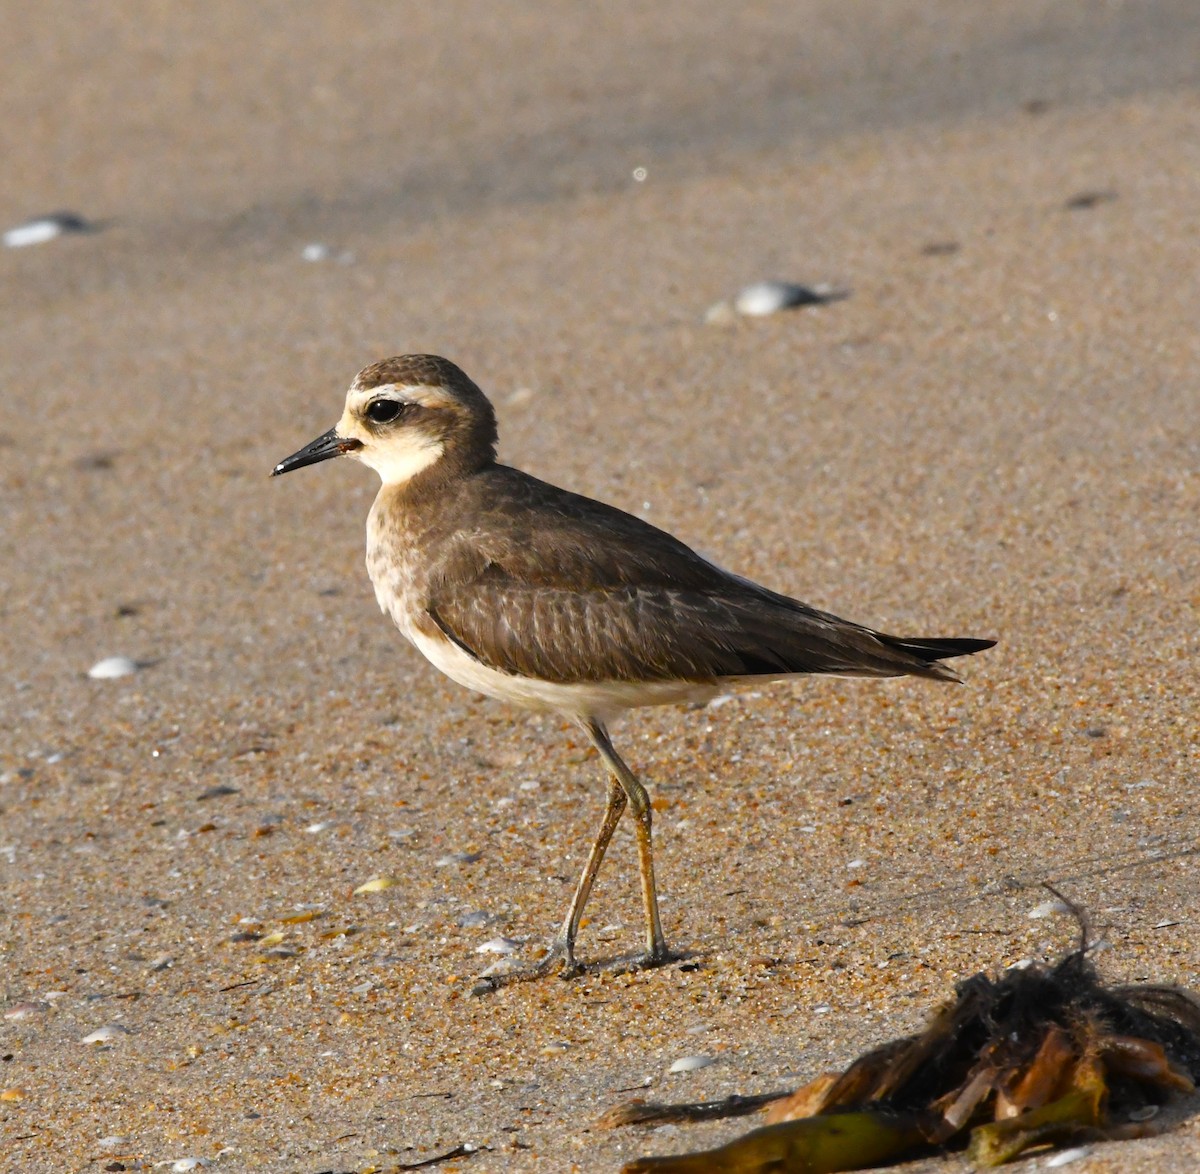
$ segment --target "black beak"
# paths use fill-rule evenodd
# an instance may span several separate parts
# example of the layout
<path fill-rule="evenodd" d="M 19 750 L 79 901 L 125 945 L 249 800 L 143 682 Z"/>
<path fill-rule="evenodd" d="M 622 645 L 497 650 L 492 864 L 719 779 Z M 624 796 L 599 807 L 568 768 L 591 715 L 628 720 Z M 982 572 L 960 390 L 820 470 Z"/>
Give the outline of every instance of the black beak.
<path fill-rule="evenodd" d="M 296 452 L 279 462 L 272 471 L 272 477 L 351 452 L 361 447 L 361 442 L 356 439 L 339 437 L 333 427 Z"/>

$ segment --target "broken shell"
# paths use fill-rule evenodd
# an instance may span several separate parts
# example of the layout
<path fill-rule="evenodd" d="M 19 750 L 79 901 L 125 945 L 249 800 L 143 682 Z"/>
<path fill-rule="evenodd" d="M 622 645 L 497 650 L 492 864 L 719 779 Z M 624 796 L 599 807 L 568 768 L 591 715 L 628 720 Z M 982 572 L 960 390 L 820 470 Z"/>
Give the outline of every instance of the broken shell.
<path fill-rule="evenodd" d="M 2 236 L 3 244 L 10 248 L 18 248 L 46 242 L 67 233 L 87 233 L 97 231 L 99 227 L 75 213 L 63 211 L 30 219 L 5 231 Z"/>
<path fill-rule="evenodd" d="M 1079 1146 L 1057 1152 L 1047 1157 L 1044 1163 L 1046 1168 L 1055 1168 L 1067 1165 L 1089 1156 L 1092 1151 L 1090 1146 Z"/>
<path fill-rule="evenodd" d="M 702 1069 L 715 1063 L 715 1057 L 704 1055 L 691 1055 L 682 1057 L 673 1062 L 668 1071 L 673 1074 L 688 1073 Z"/>
<path fill-rule="evenodd" d="M 92 665 L 87 673 L 88 677 L 95 680 L 114 679 L 134 674 L 138 669 L 137 663 L 129 657 L 123 656 L 112 656 L 101 660 Z"/>
<path fill-rule="evenodd" d="M 744 287 L 734 299 L 734 310 L 745 316 L 768 316 L 781 310 L 802 305 L 820 304 L 828 299 L 826 294 L 819 290 L 793 283 L 781 281 L 760 281 Z"/>
<path fill-rule="evenodd" d="M 3 1018 L 10 1020 L 23 1020 L 47 1012 L 50 1008 L 50 1004 L 38 1001 L 23 1001 L 11 1005 L 4 1010 Z"/>
<path fill-rule="evenodd" d="M 130 1034 L 129 1029 L 119 1024 L 111 1024 L 100 1028 L 88 1034 L 79 1041 L 83 1044 L 105 1044 L 113 1042 L 122 1036 Z"/>
<path fill-rule="evenodd" d="M 482 852 L 452 852 L 439 857 L 435 863 L 438 868 L 457 864 L 468 864 L 477 862 L 482 856 Z"/>
<path fill-rule="evenodd" d="M 387 876 L 381 876 L 369 880 L 354 890 L 354 895 L 379 892 L 395 887 L 398 883 L 395 879 Z"/>
<path fill-rule="evenodd" d="M 1059 913 L 1069 914 L 1073 912 L 1070 906 L 1059 899 L 1053 899 L 1042 903 L 1030 910 L 1027 915 L 1031 919 L 1042 919 Z"/>
<path fill-rule="evenodd" d="M 476 947 L 475 953 L 488 953 L 504 955 L 512 954 L 520 948 L 521 942 L 504 936 L 497 936 Z"/>

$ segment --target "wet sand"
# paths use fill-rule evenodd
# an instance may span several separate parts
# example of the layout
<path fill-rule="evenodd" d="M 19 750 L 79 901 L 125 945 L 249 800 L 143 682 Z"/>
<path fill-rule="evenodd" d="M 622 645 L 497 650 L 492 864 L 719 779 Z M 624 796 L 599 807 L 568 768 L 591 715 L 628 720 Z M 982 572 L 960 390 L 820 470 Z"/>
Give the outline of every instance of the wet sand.
<path fill-rule="evenodd" d="M 789 1087 L 913 1027 L 970 972 L 1068 948 L 1072 923 L 1028 918 L 1048 879 L 1091 911 L 1107 977 L 1198 985 L 1196 829 L 1200 469 L 1195 243 L 1200 225 L 1200 33 L 1188 3 L 830 3 L 745 5 L 737 19 L 688 5 L 612 5 L 585 22 L 573 6 L 215 5 L 188 14 L 159 4 L 0 6 L 21 58 L 4 72 L 0 228 L 63 207 L 105 223 L 103 231 L 0 252 L 7 308 L 0 322 L 0 726 L 0 1000 L 0 1057 L 0 1141 L 15 1170 L 93 1170 L 201 1156 L 219 1170 L 386 1170 L 466 1145 L 488 1149 L 439 1169 L 615 1171 L 629 1156 L 716 1144 L 747 1123 L 611 1133 L 594 1128 L 600 1112 L 630 1097 L 691 1100 Z M 437 675 L 379 616 L 361 562 L 372 475 L 348 462 L 269 481 L 273 463 L 334 423 L 348 379 L 369 360 L 415 349 L 446 353 L 495 399 L 505 460 L 648 517 L 731 568 L 840 614 L 899 633 L 997 636 L 1000 647 L 967 663 L 965 686 L 820 680 L 753 691 L 707 710 L 642 710 L 616 727 L 613 739 L 652 789 L 665 930 L 687 962 L 652 973 L 545 982 L 470 999 L 485 941 L 507 935 L 530 957 L 560 919 L 604 801 L 599 766 L 570 728 L 472 696 Z M 633 950 L 640 932 L 633 836 L 620 829 L 595 894 L 579 951 L 594 961 Z M 846 300 L 725 326 L 704 324 L 707 307 L 768 276 L 846 288 Z M 1166 1137 L 1097 1148 L 1074 1171 L 1185 1171 L 1200 1161 L 1200 1126 L 1188 1119 Z M 120 653 L 143 666 L 120 680 L 88 680 L 92 663 Z M 718 1063 L 671 1076 L 673 1060 L 701 1053 Z M 79 1043 L 106 1024 L 122 1028 L 106 1046 Z"/>

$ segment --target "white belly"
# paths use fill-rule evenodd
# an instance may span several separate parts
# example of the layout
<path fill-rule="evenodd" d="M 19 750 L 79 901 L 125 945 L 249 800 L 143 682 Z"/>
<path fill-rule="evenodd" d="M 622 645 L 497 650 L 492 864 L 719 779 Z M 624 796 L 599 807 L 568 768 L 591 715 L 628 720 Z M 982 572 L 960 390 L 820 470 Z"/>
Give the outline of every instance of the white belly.
<path fill-rule="evenodd" d="M 404 633 L 430 662 L 456 682 L 470 689 L 532 709 L 557 712 L 572 717 L 593 717 L 604 721 L 629 708 L 677 703 L 685 701 L 708 701 L 719 691 L 719 686 L 680 681 L 625 682 L 615 681 L 563 683 L 513 676 L 485 666 L 451 641 L 427 636 L 410 628 Z"/>

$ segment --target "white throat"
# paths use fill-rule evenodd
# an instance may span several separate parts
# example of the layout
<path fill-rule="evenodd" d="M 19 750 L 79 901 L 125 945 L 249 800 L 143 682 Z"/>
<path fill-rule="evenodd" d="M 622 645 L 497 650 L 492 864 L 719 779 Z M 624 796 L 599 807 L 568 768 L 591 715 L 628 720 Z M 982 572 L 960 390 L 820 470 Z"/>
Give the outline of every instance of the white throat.
<path fill-rule="evenodd" d="M 419 473 L 436 463 L 443 456 L 444 444 L 440 441 L 410 435 L 381 447 L 364 447 L 352 455 L 377 472 L 384 486 L 403 485 Z"/>

